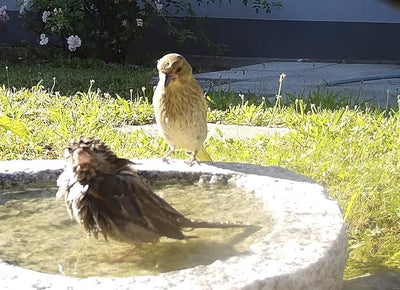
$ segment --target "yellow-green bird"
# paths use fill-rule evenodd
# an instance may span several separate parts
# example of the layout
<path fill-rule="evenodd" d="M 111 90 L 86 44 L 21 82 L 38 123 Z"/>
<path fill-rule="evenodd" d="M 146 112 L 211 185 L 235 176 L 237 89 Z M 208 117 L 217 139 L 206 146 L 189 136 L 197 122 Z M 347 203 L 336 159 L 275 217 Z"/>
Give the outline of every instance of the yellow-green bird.
<path fill-rule="evenodd" d="M 164 160 L 172 154 L 177 147 L 181 147 L 188 151 L 192 152 L 191 158 L 186 162 L 191 165 L 197 161 L 212 161 L 210 157 L 203 147 L 207 134 L 207 124 L 206 120 L 207 112 L 207 104 L 201 88 L 192 73 L 192 67 L 182 55 L 175 53 L 170 53 L 158 60 L 157 67 L 159 74 L 159 81 L 155 90 L 153 98 L 153 103 L 156 121 L 160 132 L 167 143 L 171 146 L 171 151 L 162 159 Z"/>

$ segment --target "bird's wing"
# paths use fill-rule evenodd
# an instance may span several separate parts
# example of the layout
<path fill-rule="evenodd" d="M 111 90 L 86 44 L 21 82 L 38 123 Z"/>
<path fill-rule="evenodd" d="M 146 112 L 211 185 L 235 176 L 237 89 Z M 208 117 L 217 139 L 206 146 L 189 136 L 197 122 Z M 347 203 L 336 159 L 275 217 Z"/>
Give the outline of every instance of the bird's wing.
<path fill-rule="evenodd" d="M 182 240 L 184 237 L 176 220 L 183 216 L 165 201 L 159 197 L 142 181 L 138 175 L 129 171 L 114 174 L 110 174 L 98 176 L 95 180 L 96 185 L 89 190 L 90 195 L 96 198 L 101 206 L 101 211 L 113 218 L 114 222 L 130 222 L 143 227 L 160 235 Z"/>

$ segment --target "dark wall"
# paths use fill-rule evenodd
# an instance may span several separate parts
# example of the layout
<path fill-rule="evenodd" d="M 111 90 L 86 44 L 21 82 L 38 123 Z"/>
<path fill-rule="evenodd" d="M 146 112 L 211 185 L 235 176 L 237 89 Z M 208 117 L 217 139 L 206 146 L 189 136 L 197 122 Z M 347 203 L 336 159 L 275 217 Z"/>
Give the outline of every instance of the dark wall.
<path fill-rule="evenodd" d="M 228 56 L 243 57 L 272 58 L 290 58 L 294 59 L 305 58 L 311 59 L 352 60 L 383 60 L 400 61 L 400 23 L 377 23 L 313 21 L 248 20 L 238 19 L 215 19 L 209 19 L 203 24 L 211 40 L 217 43 L 224 43 L 232 51 L 227 53 Z M 154 30 L 142 44 L 147 51 L 156 52 L 161 49 L 168 51 L 180 51 L 186 54 L 211 54 L 204 45 L 192 42 L 180 47 L 170 38 L 156 34 L 160 33 Z"/>
<path fill-rule="evenodd" d="M 36 34 L 28 30 L 24 25 L 20 19 L 17 11 L 6 11 L 10 18 L 10 20 L 5 23 L 0 22 L 0 45 L 5 45 L 14 46 L 23 45 L 24 42 L 28 42 L 34 44 L 38 43 L 40 41 L 36 38 Z"/>
<path fill-rule="evenodd" d="M 237 57 L 274 58 L 285 58 L 296 59 L 303 58 L 321 60 L 365 60 L 378 61 L 383 60 L 400 61 L 400 23 L 337 22 L 323 21 L 295 21 L 273 20 L 238 19 L 209 18 L 202 21 L 202 25 L 210 39 L 216 43 L 223 43 L 231 50 L 224 55 Z M 133 51 L 145 54 L 161 54 L 166 52 L 175 51 L 185 54 L 198 55 L 213 55 L 212 51 L 202 42 L 189 42 L 182 46 L 178 46 L 174 38 L 162 34 L 163 21 L 155 24 L 144 39 L 134 44 Z M 10 19 L 7 23 L 0 23 L 0 46 L 23 46 L 25 41 L 37 46 L 39 40 L 36 34 L 28 31 L 20 22 L 17 11 L 9 11 Z"/>

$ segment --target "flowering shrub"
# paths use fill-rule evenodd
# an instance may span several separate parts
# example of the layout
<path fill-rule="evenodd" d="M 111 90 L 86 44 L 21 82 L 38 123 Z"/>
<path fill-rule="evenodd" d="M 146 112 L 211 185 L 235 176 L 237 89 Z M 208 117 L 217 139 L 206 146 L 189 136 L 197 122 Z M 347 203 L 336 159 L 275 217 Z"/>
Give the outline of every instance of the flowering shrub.
<path fill-rule="evenodd" d="M 173 21 L 171 17 L 177 14 L 191 17 L 195 16 L 191 1 L 198 5 L 218 2 L 221 3 L 225 0 L 198 0 L 194 1 L 174 0 L 56 0 L 22 0 L 20 7 L 20 14 L 24 16 L 32 29 L 38 33 L 38 42 L 42 47 L 51 44 L 60 46 L 72 53 L 84 54 L 89 52 L 94 48 L 101 48 L 120 56 L 125 54 L 129 44 L 143 36 L 155 17 L 161 18 L 167 24 L 160 29 L 167 28 L 167 32 L 175 36 L 178 42 L 182 43 L 188 39 L 195 39 L 199 37 L 189 28 L 180 28 L 178 23 Z M 276 3 L 263 0 L 241 0 L 244 5 L 251 3 L 256 11 L 262 9 L 270 13 L 270 6 L 280 6 Z M 0 21 L 4 17 L 0 9 Z M 204 33 L 200 36 L 207 40 Z"/>
<path fill-rule="evenodd" d="M 84 54 L 94 48 L 102 48 L 113 52 L 116 54 L 123 54 L 126 50 L 127 46 L 131 40 L 139 38 L 144 32 L 145 24 L 148 18 L 156 14 L 157 9 L 155 4 L 146 1 L 124 0 L 88 0 L 24 0 L 20 6 L 20 14 L 23 15 L 30 28 L 38 33 L 38 43 L 43 46 L 51 44 L 62 47 L 67 50 L 79 54 Z"/>

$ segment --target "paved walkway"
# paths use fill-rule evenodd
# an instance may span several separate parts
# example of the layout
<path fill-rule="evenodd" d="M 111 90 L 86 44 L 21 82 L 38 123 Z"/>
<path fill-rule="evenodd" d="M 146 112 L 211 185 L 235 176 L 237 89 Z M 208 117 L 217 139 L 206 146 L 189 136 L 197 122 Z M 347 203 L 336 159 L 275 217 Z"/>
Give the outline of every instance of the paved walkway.
<path fill-rule="evenodd" d="M 345 281 L 343 285 L 343 290 L 396 290 L 400 289 L 400 274 L 393 272 L 383 272 L 378 274 L 359 277 Z"/>
<path fill-rule="evenodd" d="M 211 87 L 217 89 L 230 90 L 239 93 L 250 93 L 259 94 L 269 97 L 274 97 L 278 90 L 278 82 L 280 74 L 285 73 L 286 78 L 283 84 L 282 94 L 284 98 L 289 94 L 293 94 L 297 96 L 309 94 L 318 90 L 323 93 L 330 92 L 339 93 L 343 96 L 351 96 L 354 102 L 361 101 L 379 105 L 385 108 L 387 101 L 390 106 L 397 106 L 397 96 L 400 95 L 400 65 L 392 64 L 357 64 L 302 62 L 303 61 L 291 62 L 276 61 L 234 68 L 227 70 L 196 74 L 195 77 L 202 85 L 205 92 Z"/>

